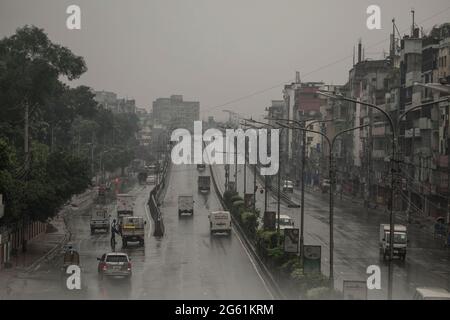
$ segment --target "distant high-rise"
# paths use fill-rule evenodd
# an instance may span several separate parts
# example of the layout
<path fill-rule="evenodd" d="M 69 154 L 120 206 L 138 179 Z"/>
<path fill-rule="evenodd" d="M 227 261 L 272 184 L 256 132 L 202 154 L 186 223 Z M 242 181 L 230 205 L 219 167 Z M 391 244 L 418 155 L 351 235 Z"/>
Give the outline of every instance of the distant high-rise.
<path fill-rule="evenodd" d="M 169 98 L 158 98 L 153 103 L 153 117 L 154 125 L 162 125 L 169 128 L 185 128 L 189 130 L 193 130 L 194 121 L 199 120 L 199 115 L 200 103 L 192 101 L 183 101 L 183 95 L 173 95 Z"/>

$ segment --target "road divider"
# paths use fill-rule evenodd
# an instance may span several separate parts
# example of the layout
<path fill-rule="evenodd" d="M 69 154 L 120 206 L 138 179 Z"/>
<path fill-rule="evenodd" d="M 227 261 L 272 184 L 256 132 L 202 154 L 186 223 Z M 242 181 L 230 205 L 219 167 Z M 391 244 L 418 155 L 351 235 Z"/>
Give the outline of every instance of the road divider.
<path fill-rule="evenodd" d="M 150 192 L 148 203 L 147 203 L 154 223 L 154 227 L 153 236 L 158 237 L 163 237 L 165 230 L 164 225 L 163 216 L 159 208 L 160 203 L 163 198 L 168 182 L 167 180 L 169 175 L 170 171 L 171 164 L 170 157 L 166 157 L 166 160 L 158 182 L 155 186 Z"/>

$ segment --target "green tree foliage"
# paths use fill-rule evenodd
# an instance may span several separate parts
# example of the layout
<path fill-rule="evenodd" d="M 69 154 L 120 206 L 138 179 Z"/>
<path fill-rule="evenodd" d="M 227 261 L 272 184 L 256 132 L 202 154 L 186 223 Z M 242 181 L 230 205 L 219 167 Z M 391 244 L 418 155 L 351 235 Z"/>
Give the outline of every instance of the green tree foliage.
<path fill-rule="evenodd" d="M 74 195 L 82 192 L 89 186 L 91 179 L 90 162 L 93 150 L 95 159 L 99 158 L 100 152 L 111 149 L 116 152 L 108 168 L 112 170 L 125 167 L 132 160 L 133 151 L 123 145 L 133 145 L 138 121 L 135 115 L 115 115 L 99 106 L 94 99 L 94 93 L 89 87 L 83 86 L 72 88 L 62 82 L 63 78 L 70 80 L 80 77 L 87 69 L 83 58 L 74 54 L 67 48 L 52 42 L 43 30 L 33 26 L 26 26 L 17 30 L 15 34 L 0 40 L 0 191 L 4 196 L 6 206 L 3 221 L 7 223 L 17 221 L 25 217 L 30 219 L 43 221 L 57 213 L 60 207 Z M 24 118 L 26 105 L 29 111 L 29 169 L 25 171 L 24 152 Z"/>

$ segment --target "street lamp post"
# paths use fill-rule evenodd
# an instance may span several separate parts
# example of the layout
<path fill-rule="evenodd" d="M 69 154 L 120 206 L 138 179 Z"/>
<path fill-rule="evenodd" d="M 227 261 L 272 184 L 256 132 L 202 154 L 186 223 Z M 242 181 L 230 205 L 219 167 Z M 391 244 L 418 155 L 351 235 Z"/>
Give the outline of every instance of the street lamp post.
<path fill-rule="evenodd" d="M 279 166 L 277 174 L 277 183 L 278 187 L 277 194 L 277 232 L 279 235 L 280 231 L 280 213 L 281 191 L 281 171 Z M 262 122 L 261 122 L 251 119 L 249 121 L 267 126 L 271 127 L 273 129 L 280 129 L 281 132 L 280 132 L 278 144 L 278 152 L 280 155 L 281 151 L 281 138 L 284 127 L 278 127 Z M 265 209 L 267 212 L 267 176 L 265 176 Z M 256 171 L 255 173 L 255 178 L 256 176 Z"/>
<path fill-rule="evenodd" d="M 409 109 L 398 117 L 395 123 L 392 117 L 383 109 L 373 104 L 346 97 L 341 94 L 325 91 L 318 91 L 318 93 L 329 98 L 347 101 L 373 108 L 382 113 L 388 120 L 391 130 L 392 137 L 391 174 L 391 185 L 390 208 L 390 216 L 389 253 L 388 278 L 388 299 L 392 301 L 393 293 L 393 253 L 395 220 L 393 206 L 394 208 L 394 201 L 395 175 L 397 171 L 398 156 L 396 152 L 397 146 L 397 142 L 399 131 L 399 126 L 400 120 L 410 112 L 421 108 L 430 105 L 445 101 L 449 101 L 449 98 L 430 102 L 418 105 Z"/>
<path fill-rule="evenodd" d="M 300 246 L 300 260 L 303 261 L 304 250 L 304 201 L 305 179 L 305 173 L 306 151 L 306 133 L 304 130 L 302 133 L 302 149 L 301 172 L 301 192 L 300 215 L 300 240 L 299 238 Z M 320 123 L 325 122 L 334 121 L 334 119 L 320 120 L 310 119 L 306 119 L 301 121 L 297 120 L 289 119 L 267 118 L 270 120 L 279 121 L 284 121 L 290 123 L 295 123 L 301 128 L 307 129 L 311 126 L 316 123 Z M 288 127 L 285 128 L 292 129 L 298 129 L 296 128 Z M 305 123 L 309 121 L 312 121 L 307 125 Z"/>
<path fill-rule="evenodd" d="M 334 289 L 334 196 L 333 194 L 335 181 L 334 176 L 335 175 L 333 161 L 333 149 L 336 139 L 340 136 L 345 133 L 363 128 L 369 125 L 363 125 L 356 127 L 340 131 L 330 140 L 328 136 L 322 132 L 308 129 L 301 127 L 290 127 L 306 132 L 310 132 L 318 134 L 324 137 L 327 142 L 329 146 L 329 175 L 330 181 L 329 204 L 329 218 L 330 228 L 329 233 L 330 240 L 329 247 L 330 245 L 329 260 L 329 270 L 330 284 Z M 288 128 L 289 127 L 281 123 L 276 122 L 281 126 Z"/>

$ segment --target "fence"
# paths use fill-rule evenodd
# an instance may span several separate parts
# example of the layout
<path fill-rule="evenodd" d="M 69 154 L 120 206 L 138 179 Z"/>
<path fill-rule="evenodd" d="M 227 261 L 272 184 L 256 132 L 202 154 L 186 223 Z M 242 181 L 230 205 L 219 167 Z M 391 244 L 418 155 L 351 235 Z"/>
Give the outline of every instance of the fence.
<path fill-rule="evenodd" d="M 9 227 L 4 226 L 0 228 L 0 270 L 6 264 L 10 261 L 10 256 L 12 256 L 21 249 L 24 243 L 28 241 L 33 239 L 39 235 L 45 232 L 47 227 L 47 223 L 36 221 L 31 222 L 23 223 L 18 223 L 7 226 Z"/>
<path fill-rule="evenodd" d="M 164 191 L 167 184 L 166 179 L 170 169 L 170 162 L 171 164 L 170 157 L 166 156 L 166 160 L 162 171 L 160 175 L 160 179 L 156 186 L 151 190 L 148 202 L 149 209 L 153 220 L 154 220 L 155 226 L 153 235 L 156 237 L 162 237 L 165 231 L 163 217 L 159 208 L 160 201 Z"/>

